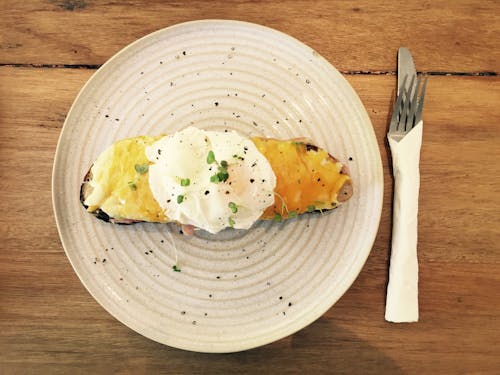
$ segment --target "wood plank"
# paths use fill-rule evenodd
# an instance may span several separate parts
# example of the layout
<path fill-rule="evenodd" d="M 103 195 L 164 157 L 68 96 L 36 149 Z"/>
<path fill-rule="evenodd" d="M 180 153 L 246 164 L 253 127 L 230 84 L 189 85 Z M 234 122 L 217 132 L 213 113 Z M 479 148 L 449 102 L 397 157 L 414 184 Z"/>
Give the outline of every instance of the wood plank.
<path fill-rule="evenodd" d="M 392 189 L 385 135 L 395 77 L 391 75 L 351 75 L 345 76 L 358 92 L 372 120 L 381 151 L 384 166 L 386 189 L 381 225 L 371 254 L 361 274 L 341 300 L 320 319 L 300 332 L 270 345 L 245 352 L 222 356 L 193 353 L 173 349 L 148 340 L 119 323 L 98 305 L 80 283 L 66 258 L 58 238 L 51 207 L 50 180 L 54 151 L 64 118 L 76 94 L 94 71 L 86 69 L 1 68 L 0 73 L 0 163 L 0 188 L 2 192 L 0 226 L 0 366 L 5 374 L 24 372 L 59 373 L 231 373 L 236 367 L 242 374 L 275 372 L 300 373 L 305 371 L 325 373 L 494 373 L 500 366 L 500 350 L 496 344 L 500 331 L 500 302 L 494 295 L 500 288 L 499 205 L 500 168 L 498 164 L 500 133 L 500 77 L 430 76 L 424 116 L 425 124 L 421 171 L 422 175 L 419 239 L 421 322 L 410 325 L 394 325 L 383 321 L 384 302 L 390 235 Z"/>
<path fill-rule="evenodd" d="M 0 64 L 101 64 L 129 43 L 153 31 L 182 22 L 199 19 L 228 18 L 258 23 L 290 34 L 317 50 L 341 71 L 396 71 L 396 49 L 404 44 L 413 51 L 418 70 L 446 72 L 500 72 L 500 52 L 498 35 L 500 35 L 500 2 L 494 0 L 480 1 L 461 0 L 452 2 L 445 0 L 428 2 L 416 1 L 403 2 L 341 1 L 332 2 L 325 0 L 312 2 L 287 0 L 271 1 L 216 1 L 200 0 L 187 2 L 136 0 L 121 2 L 82 0 L 35 0 L 27 2 L 5 0 L 0 3 L 1 22 L 0 27 Z"/>

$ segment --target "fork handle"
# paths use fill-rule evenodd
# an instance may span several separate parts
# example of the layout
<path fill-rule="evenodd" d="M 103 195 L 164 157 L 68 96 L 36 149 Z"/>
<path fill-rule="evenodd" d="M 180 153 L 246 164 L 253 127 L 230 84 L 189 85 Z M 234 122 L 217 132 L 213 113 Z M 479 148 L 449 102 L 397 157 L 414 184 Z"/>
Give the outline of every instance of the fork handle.
<path fill-rule="evenodd" d="M 417 247 L 418 203 L 420 179 L 419 172 L 419 163 L 423 124 L 421 120 L 411 131 L 398 141 L 395 137 L 389 135 L 388 139 L 393 161 L 394 189 L 392 243 L 386 304 L 385 319 L 392 322 L 417 322 L 419 317 L 418 300 L 418 270 Z"/>

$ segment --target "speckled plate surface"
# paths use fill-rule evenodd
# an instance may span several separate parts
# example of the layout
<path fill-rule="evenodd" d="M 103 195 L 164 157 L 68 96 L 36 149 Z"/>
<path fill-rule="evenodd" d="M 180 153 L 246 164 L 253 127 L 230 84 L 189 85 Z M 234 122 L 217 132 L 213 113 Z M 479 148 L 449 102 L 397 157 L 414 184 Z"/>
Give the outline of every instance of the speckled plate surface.
<path fill-rule="evenodd" d="M 60 237 L 69 260 L 84 285 L 99 303 L 118 320 L 146 337 L 174 347 L 200 352 L 228 352 L 244 350 L 278 340 L 305 327 L 331 308 L 357 277 L 371 249 L 378 228 L 382 204 L 383 183 L 380 156 L 372 125 L 359 98 L 341 74 L 314 50 L 285 34 L 258 25 L 233 21 L 207 20 L 180 24 L 150 34 L 122 50 L 99 69 L 80 92 L 68 115 L 59 140 L 53 171 L 53 204 Z M 183 237 L 174 225 L 143 224 L 120 226 L 102 222 L 86 212 L 79 202 L 79 190 L 82 179 L 98 154 L 116 140 L 131 136 L 174 132 L 190 125 L 211 129 L 234 129 L 250 136 L 257 135 L 281 138 L 308 137 L 349 165 L 354 183 L 354 197 L 334 212 L 308 215 L 282 223 L 258 223 L 248 231 L 227 230 L 214 236 L 201 231 L 193 237 Z M 177 259 L 181 272 L 171 270 Z"/>

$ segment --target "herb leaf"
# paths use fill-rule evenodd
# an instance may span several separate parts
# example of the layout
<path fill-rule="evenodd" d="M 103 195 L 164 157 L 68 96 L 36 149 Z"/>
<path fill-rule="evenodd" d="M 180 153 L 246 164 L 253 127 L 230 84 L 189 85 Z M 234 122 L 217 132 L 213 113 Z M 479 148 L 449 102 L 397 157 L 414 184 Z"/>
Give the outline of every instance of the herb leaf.
<path fill-rule="evenodd" d="M 274 222 L 281 222 L 282 220 L 282 215 L 278 213 L 275 213 L 274 220 L 273 218 Z"/>
<path fill-rule="evenodd" d="M 238 208 L 236 204 L 233 202 L 229 202 L 228 207 L 231 209 L 232 213 L 236 213 L 238 212 Z"/>
<path fill-rule="evenodd" d="M 148 172 L 149 167 L 150 166 L 146 163 L 142 164 L 135 164 L 135 168 L 136 172 L 140 174 L 144 174 Z"/>
<path fill-rule="evenodd" d="M 226 171 L 222 171 L 218 173 L 217 174 L 218 179 L 220 182 L 224 182 L 228 179 L 229 175 Z"/>
<path fill-rule="evenodd" d="M 129 181 L 128 184 L 129 188 L 133 191 L 135 191 L 137 188 L 136 184 L 132 181 Z"/>
<path fill-rule="evenodd" d="M 177 198 L 177 203 L 180 204 L 182 203 L 184 199 L 184 195 L 178 195 Z"/>
<path fill-rule="evenodd" d="M 210 150 L 207 156 L 207 163 L 209 164 L 216 163 L 218 168 L 218 173 L 210 177 L 210 181 L 214 183 L 225 182 L 229 177 L 229 175 L 227 171 L 228 166 L 228 162 L 224 160 L 223 160 L 219 163 L 216 161 L 215 156 L 212 150 Z"/>
<path fill-rule="evenodd" d="M 287 218 L 293 218 L 297 216 L 298 215 L 297 211 L 290 211 L 287 216 L 289 217 Z"/>
<path fill-rule="evenodd" d="M 183 186 L 189 186 L 190 184 L 190 179 L 188 178 L 183 178 L 182 180 L 181 178 L 180 185 Z"/>
<path fill-rule="evenodd" d="M 228 222 L 230 226 L 230 227 L 234 227 L 235 222 L 233 218 L 231 217 L 228 218 Z"/>
<path fill-rule="evenodd" d="M 208 164 L 211 164 L 215 162 L 215 156 L 213 151 L 211 149 L 208 153 L 207 158 L 206 160 Z"/>

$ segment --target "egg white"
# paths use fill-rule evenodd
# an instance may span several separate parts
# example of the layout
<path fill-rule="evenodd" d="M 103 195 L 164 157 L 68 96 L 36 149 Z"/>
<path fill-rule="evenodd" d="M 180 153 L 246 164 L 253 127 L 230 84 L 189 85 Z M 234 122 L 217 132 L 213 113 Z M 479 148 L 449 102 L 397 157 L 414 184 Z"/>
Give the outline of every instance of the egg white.
<path fill-rule="evenodd" d="M 151 164 L 149 168 L 149 185 L 155 199 L 164 210 L 167 217 L 182 224 L 190 224 L 214 234 L 228 227 L 240 229 L 248 229 L 258 220 L 266 208 L 274 203 L 274 190 L 276 186 L 276 177 L 269 162 L 259 151 L 252 141 L 234 131 L 223 132 L 202 130 L 194 127 L 189 127 L 179 132 L 165 136 L 146 148 L 146 155 Z M 227 162 L 228 177 L 226 181 L 213 182 L 210 178 L 219 172 L 223 161 Z M 211 150 L 216 160 L 210 164 L 207 158 Z"/>

